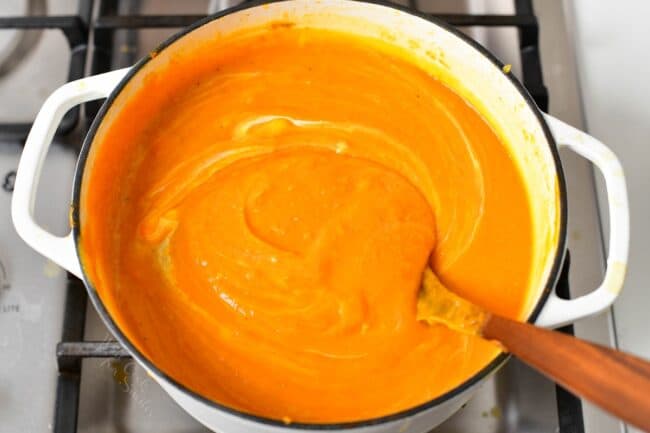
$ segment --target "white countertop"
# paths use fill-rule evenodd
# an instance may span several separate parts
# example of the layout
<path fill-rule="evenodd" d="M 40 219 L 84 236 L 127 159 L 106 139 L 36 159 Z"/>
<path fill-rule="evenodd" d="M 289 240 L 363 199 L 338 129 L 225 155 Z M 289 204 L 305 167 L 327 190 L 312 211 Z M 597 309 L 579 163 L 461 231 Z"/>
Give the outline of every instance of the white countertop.
<path fill-rule="evenodd" d="M 569 2 L 575 21 L 574 37 L 586 127 L 589 133 L 600 139 L 613 149 L 622 161 L 627 179 L 631 216 L 631 237 L 628 273 L 623 291 L 614 306 L 614 323 L 619 349 L 650 359 L 650 292 L 648 287 L 650 276 L 650 82 L 650 57 L 647 52 L 650 41 L 650 27 L 647 23 L 647 18 L 650 14 L 650 2 L 643 0 L 624 0 L 614 3 L 601 1 L 576 0 Z M 606 220 L 606 212 L 600 212 Z"/>
<path fill-rule="evenodd" d="M 647 52 L 650 41 L 650 28 L 647 24 L 647 18 L 650 14 L 650 2 L 643 0 L 626 0 L 617 2 L 616 6 L 609 2 L 596 2 L 588 0 L 574 0 L 574 13 L 576 24 L 575 33 L 578 65 L 587 131 L 609 145 L 621 159 L 627 179 L 631 214 L 631 236 L 629 266 L 624 289 L 613 308 L 619 348 L 650 359 L 650 291 L 647 284 L 650 279 L 650 82 L 650 57 Z"/>

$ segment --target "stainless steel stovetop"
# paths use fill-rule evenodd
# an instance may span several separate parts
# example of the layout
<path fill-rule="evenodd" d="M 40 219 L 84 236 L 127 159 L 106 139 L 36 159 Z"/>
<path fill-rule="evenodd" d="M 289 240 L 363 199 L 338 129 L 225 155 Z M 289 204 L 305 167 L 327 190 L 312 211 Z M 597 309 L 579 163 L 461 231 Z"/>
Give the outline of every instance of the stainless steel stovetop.
<path fill-rule="evenodd" d="M 17 236 L 10 221 L 11 180 L 21 151 L 21 134 L 0 135 L 0 319 L 0 433 L 53 431 L 57 388 L 56 344 L 61 340 L 67 279 L 65 272 L 27 247 Z M 625 426 L 586 403 L 581 402 L 514 359 L 489 381 L 465 407 L 435 431 L 442 433 L 540 432 L 612 433 L 622 431 Z M 131 359 L 84 359 L 82 368 L 78 432 L 199 432 L 205 429 L 182 411 Z M 30 122 L 47 94 L 66 81 L 71 52 L 61 32 L 54 30 L 2 30 L 0 25 L 0 122 Z M 593 174 L 588 164 L 574 155 L 562 155 L 569 189 L 569 244 L 571 255 L 570 287 L 574 296 L 596 286 L 602 277 L 603 253 Z M 541 50 L 545 81 L 550 93 L 551 113 L 577 126 L 583 126 L 571 37 L 562 1 L 533 1 L 541 29 Z M 83 127 L 82 121 L 77 129 L 57 139 L 48 156 L 40 185 L 37 217 L 44 226 L 63 235 L 67 225 L 67 207 L 75 161 Z M 149 29 L 137 31 L 117 31 L 110 61 L 114 68 L 126 66 L 174 31 Z M 141 0 L 122 2 L 122 13 L 161 14 L 203 14 L 235 2 L 212 0 Z M 516 29 L 478 27 L 465 30 L 521 74 L 522 66 Z M 514 0 L 419 0 L 416 5 L 424 12 L 446 13 L 509 14 L 514 12 Z M 35 14 L 76 14 L 79 0 L 3 0 L 0 4 L 0 17 Z M 609 345 L 615 343 L 610 313 L 578 323 L 574 329 L 578 336 Z M 85 339 L 100 341 L 112 339 L 90 306 L 86 318 Z M 95 0 L 95 13 L 102 6 Z M 94 66 L 87 59 L 87 70 Z"/>

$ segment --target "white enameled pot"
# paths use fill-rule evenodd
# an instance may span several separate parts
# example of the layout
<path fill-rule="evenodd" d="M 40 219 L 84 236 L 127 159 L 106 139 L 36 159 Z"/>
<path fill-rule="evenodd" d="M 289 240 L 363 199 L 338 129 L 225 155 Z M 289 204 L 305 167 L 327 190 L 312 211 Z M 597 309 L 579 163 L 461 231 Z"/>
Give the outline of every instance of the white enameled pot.
<path fill-rule="evenodd" d="M 111 128 L 112 114 L 143 80 L 173 56 L 175 61 L 192 61 L 182 55 L 186 44 L 208 43 L 210 35 L 227 33 L 280 20 L 294 22 L 297 26 L 332 29 L 384 40 L 410 51 L 414 62 L 458 93 L 477 108 L 508 147 L 513 159 L 521 168 L 530 195 L 534 222 L 534 262 L 526 318 L 542 326 L 554 327 L 597 313 L 609 307 L 619 293 L 625 273 L 629 232 L 627 195 L 622 169 L 615 155 L 602 143 L 590 136 L 540 112 L 519 82 L 488 52 L 450 26 L 397 7 L 373 2 L 342 0 L 288 0 L 245 5 L 207 18 L 169 39 L 152 55 L 142 60 L 134 67 L 85 78 L 63 85 L 46 100 L 32 127 L 19 164 L 13 196 L 12 215 L 17 232 L 33 248 L 85 281 L 92 302 L 115 337 L 182 407 L 209 428 L 225 433 L 276 433 L 330 430 L 365 433 L 400 432 L 418 433 L 428 431 L 449 417 L 467 401 L 490 374 L 494 373 L 508 358 L 503 354 L 458 387 L 431 401 L 405 411 L 375 419 L 339 424 L 288 424 L 240 412 L 211 401 L 189 390 L 159 369 L 130 343 L 112 319 L 80 263 L 77 244 L 84 231 L 79 219 L 82 180 L 88 156 L 92 155 L 94 138 L 99 128 Z M 602 284 L 587 295 L 571 300 L 562 300 L 553 292 L 565 252 L 566 232 L 566 192 L 557 146 L 566 146 L 594 163 L 604 176 L 608 195 L 610 233 L 607 270 Z M 34 206 L 39 176 L 46 153 L 61 117 L 73 106 L 92 100 L 108 97 L 87 135 L 76 170 L 72 206 L 71 232 L 65 237 L 54 236 L 34 221 Z"/>

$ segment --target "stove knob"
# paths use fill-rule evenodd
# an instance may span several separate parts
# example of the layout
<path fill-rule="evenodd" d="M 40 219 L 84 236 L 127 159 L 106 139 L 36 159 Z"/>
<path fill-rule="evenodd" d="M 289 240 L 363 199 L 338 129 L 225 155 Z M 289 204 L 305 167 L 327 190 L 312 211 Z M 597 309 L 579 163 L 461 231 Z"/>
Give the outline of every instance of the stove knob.
<path fill-rule="evenodd" d="M 6 268 L 2 262 L 1 260 L 0 262 L 0 290 L 7 290 L 10 288 L 10 284 Z"/>
<path fill-rule="evenodd" d="M 9 193 L 13 192 L 16 175 L 16 171 L 9 171 L 11 172 L 7 173 L 2 181 L 2 189 L 5 191 Z"/>

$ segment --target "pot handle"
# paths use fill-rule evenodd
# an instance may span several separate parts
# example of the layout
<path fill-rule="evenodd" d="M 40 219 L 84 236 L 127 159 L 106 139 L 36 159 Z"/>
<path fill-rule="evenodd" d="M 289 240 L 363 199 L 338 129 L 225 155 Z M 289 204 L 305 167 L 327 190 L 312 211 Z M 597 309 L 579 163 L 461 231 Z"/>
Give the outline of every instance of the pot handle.
<path fill-rule="evenodd" d="M 128 68 L 80 79 L 63 85 L 53 92 L 47 99 L 38 113 L 27 138 L 18 166 L 12 196 L 12 219 L 17 232 L 27 244 L 40 253 L 78 277 L 82 278 L 81 266 L 76 253 L 72 231 L 62 237 L 54 235 L 39 225 L 34 218 L 34 208 L 39 180 L 43 163 L 52 140 L 62 118 L 70 108 L 88 101 L 107 97 L 128 72 Z"/>
<path fill-rule="evenodd" d="M 608 203 L 609 221 L 609 246 L 607 260 L 607 267 L 603 281 L 600 286 L 590 293 L 571 300 L 560 299 L 553 290 L 536 322 L 538 326 L 557 327 L 570 323 L 578 319 L 598 313 L 610 307 L 618 295 L 623 285 L 627 264 L 629 241 L 629 211 L 626 185 L 622 166 L 614 153 L 603 143 L 591 136 L 549 115 L 544 115 L 558 146 L 565 146 L 592 162 L 601 172 L 605 180 Z"/>

